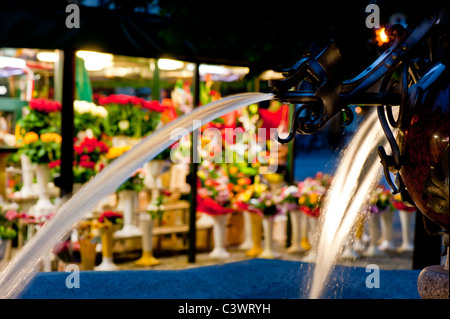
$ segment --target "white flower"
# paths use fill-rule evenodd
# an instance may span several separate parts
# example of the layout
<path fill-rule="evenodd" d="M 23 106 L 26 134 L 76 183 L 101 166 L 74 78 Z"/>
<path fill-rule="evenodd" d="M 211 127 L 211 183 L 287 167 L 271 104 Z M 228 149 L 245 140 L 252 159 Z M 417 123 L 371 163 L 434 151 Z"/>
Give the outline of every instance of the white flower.
<path fill-rule="evenodd" d="M 88 113 L 90 110 L 89 102 L 85 101 L 81 101 L 78 100 L 74 101 L 74 109 L 76 112 L 81 114 Z"/>
<path fill-rule="evenodd" d="M 298 192 L 298 188 L 296 186 L 292 185 L 288 187 L 284 190 L 284 193 L 286 196 L 297 193 Z"/>
<path fill-rule="evenodd" d="M 93 109 L 93 115 L 98 116 L 96 117 L 106 118 L 106 117 L 108 114 L 108 112 L 105 107 L 101 106 L 98 106 Z"/>
<path fill-rule="evenodd" d="M 127 130 L 129 128 L 129 124 L 130 125 L 128 120 L 122 120 L 120 121 L 119 121 L 118 125 L 120 130 Z"/>

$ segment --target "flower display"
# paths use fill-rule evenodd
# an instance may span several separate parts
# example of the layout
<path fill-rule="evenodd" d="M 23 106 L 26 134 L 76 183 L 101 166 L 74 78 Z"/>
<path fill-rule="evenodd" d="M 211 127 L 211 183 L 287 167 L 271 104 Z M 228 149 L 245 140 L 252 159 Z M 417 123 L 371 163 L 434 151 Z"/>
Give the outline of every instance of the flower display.
<path fill-rule="evenodd" d="M 61 143 L 62 139 L 60 135 L 56 133 L 44 133 L 40 135 L 34 132 L 27 132 L 22 140 L 21 146 L 19 150 L 19 154 L 24 154 L 29 157 L 32 163 L 45 164 L 56 161 L 60 158 L 61 154 Z"/>
<path fill-rule="evenodd" d="M 385 187 L 382 185 L 377 185 L 371 195 L 369 199 L 368 210 L 369 213 L 376 214 L 382 213 L 386 210 L 393 210 L 393 206 L 391 200 L 392 195 L 390 190 Z"/>
<path fill-rule="evenodd" d="M 391 201 L 392 205 L 395 209 L 409 212 L 413 212 L 417 210 L 418 209 L 414 206 L 409 206 L 405 204 L 402 200 L 401 194 L 399 193 L 396 194 L 391 196 Z"/>
<path fill-rule="evenodd" d="M 103 211 L 97 219 L 93 220 L 92 228 L 101 230 L 108 229 L 119 228 L 123 226 L 123 215 L 117 212 L 113 211 Z"/>
<path fill-rule="evenodd" d="M 268 185 L 260 182 L 260 176 L 256 175 L 253 183 L 248 185 L 244 190 L 235 195 L 233 202 L 233 206 L 238 210 L 243 211 L 247 211 L 259 214 L 263 216 L 273 216 L 278 213 L 283 213 L 283 211 L 279 209 L 277 200 L 271 193 Z"/>
<path fill-rule="evenodd" d="M 62 137 L 57 133 L 60 126 L 61 106 L 60 102 L 43 99 L 34 99 L 30 101 L 29 107 L 24 108 L 25 115 L 18 121 L 19 134 L 18 143 L 19 146 L 18 155 L 24 154 L 30 159 L 32 163 L 43 164 L 54 162 L 60 158 Z"/>
<path fill-rule="evenodd" d="M 198 197 L 199 206 L 197 209 L 200 211 L 211 214 L 220 214 L 233 212 L 230 206 L 233 195 L 229 188 L 229 180 L 224 166 L 216 163 L 212 163 L 204 160 L 200 166 L 197 174 L 199 178 Z"/>
<path fill-rule="evenodd" d="M 80 132 L 88 130 L 92 131 L 93 136 L 99 138 L 103 130 L 103 120 L 107 117 L 108 113 L 105 107 L 97 105 L 93 103 L 85 101 L 80 101 L 76 100 L 74 103 L 74 135 L 78 136 Z"/>
<path fill-rule="evenodd" d="M 60 112 L 62 107 L 60 103 L 56 101 L 49 100 L 43 99 L 34 99 L 30 101 L 29 106 L 23 109 L 24 115 L 17 123 L 19 127 L 19 131 L 22 136 L 28 132 L 34 132 L 38 134 L 49 132 L 57 132 L 57 128 L 60 127 Z"/>
<path fill-rule="evenodd" d="M 104 122 L 105 131 L 108 136 L 116 136 L 123 135 L 136 138 L 142 137 L 154 131 L 159 123 L 161 118 L 161 112 L 164 108 L 159 105 L 159 102 L 155 101 L 147 101 L 138 97 L 121 94 L 116 94 L 101 98 L 100 97 L 99 103 L 106 108 L 108 114 L 105 118 Z"/>
<path fill-rule="evenodd" d="M 41 112 L 45 113 L 49 113 L 61 111 L 62 107 L 61 103 L 57 102 L 59 101 L 55 101 L 44 99 L 35 99 L 31 100 L 29 105 L 31 109 Z"/>
<path fill-rule="evenodd" d="M 313 179 L 311 176 L 307 178 L 303 181 L 298 184 L 298 187 L 300 194 L 298 201 L 299 207 L 302 212 L 313 217 L 318 217 L 320 213 L 320 209 L 329 186 L 331 182 L 331 176 L 327 174 L 323 174 L 322 172 L 318 172 Z"/>
<path fill-rule="evenodd" d="M 280 208 L 286 212 L 294 210 L 297 210 L 299 206 L 299 200 L 301 193 L 300 193 L 298 185 L 288 185 L 290 186 L 285 186 L 281 189 L 281 193 L 280 194 L 277 198 L 278 203 L 280 206 Z"/>
<path fill-rule="evenodd" d="M 250 199 L 249 203 L 253 211 L 257 212 L 264 216 L 269 217 L 275 216 L 277 214 L 282 212 L 277 205 L 277 201 L 271 193 L 270 191 L 266 190 L 260 193 L 255 193 L 256 197 Z"/>
<path fill-rule="evenodd" d="M 8 239 L 12 239 L 16 238 L 17 234 L 17 232 L 14 226 L 14 225 L 18 226 L 18 221 L 23 215 L 14 210 L 5 210 L 0 205 L 0 239 L 6 240 Z"/>
<path fill-rule="evenodd" d="M 102 213 L 101 213 L 97 220 L 101 223 L 105 223 L 110 222 L 113 224 L 120 224 L 123 222 L 122 218 L 123 218 L 122 214 L 112 211 L 106 211 Z"/>
<path fill-rule="evenodd" d="M 94 225 L 92 221 L 90 220 L 80 220 L 75 227 L 76 230 L 78 235 L 78 240 L 81 241 L 85 240 L 88 241 L 92 241 L 96 238 L 98 237 L 94 230 Z"/>
<path fill-rule="evenodd" d="M 106 156 L 109 150 L 108 146 L 104 142 L 100 141 L 95 138 L 91 138 L 85 137 L 80 143 L 76 138 L 74 145 L 74 160 L 73 167 L 74 183 L 84 183 L 91 179 L 94 175 L 102 169 L 104 165 L 101 161 L 103 156 Z"/>

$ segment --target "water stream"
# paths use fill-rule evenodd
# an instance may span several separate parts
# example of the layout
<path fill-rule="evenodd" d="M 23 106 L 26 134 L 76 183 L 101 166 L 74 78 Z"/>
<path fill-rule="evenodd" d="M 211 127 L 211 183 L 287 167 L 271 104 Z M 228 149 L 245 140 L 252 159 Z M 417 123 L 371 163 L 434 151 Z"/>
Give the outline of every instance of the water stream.
<path fill-rule="evenodd" d="M 0 298 L 17 298 L 36 273 L 40 262 L 49 255 L 53 247 L 68 234 L 76 223 L 83 218 L 86 212 L 94 208 L 101 199 L 112 193 L 130 176 L 138 169 L 176 141 L 176 140 L 169 138 L 173 132 L 177 131 L 178 139 L 207 123 L 225 114 L 252 104 L 273 99 L 274 95 L 270 93 L 243 93 L 230 96 L 196 109 L 159 129 L 144 139 L 129 151 L 114 161 L 87 183 L 61 206 L 53 218 L 46 223 L 17 254 L 3 270 L 0 274 Z"/>
<path fill-rule="evenodd" d="M 376 151 L 377 145 L 383 145 L 387 150 L 387 142 L 378 120 L 377 112 L 373 111 L 361 125 L 355 135 L 346 148 L 343 153 L 333 178 L 333 181 L 327 194 L 321 214 L 321 229 L 319 233 L 316 262 L 309 291 L 309 298 L 314 299 L 320 298 L 326 286 L 331 273 L 342 250 L 344 244 L 351 234 L 357 217 L 367 200 L 373 187 L 380 181 L 382 170 Z"/>

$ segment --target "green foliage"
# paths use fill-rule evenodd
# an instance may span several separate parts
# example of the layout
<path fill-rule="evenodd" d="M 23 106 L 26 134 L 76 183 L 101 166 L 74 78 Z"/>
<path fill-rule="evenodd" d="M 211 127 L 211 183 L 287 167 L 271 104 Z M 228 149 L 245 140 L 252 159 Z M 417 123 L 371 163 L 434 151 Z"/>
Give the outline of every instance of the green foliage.
<path fill-rule="evenodd" d="M 60 112 L 54 112 L 46 114 L 32 109 L 28 107 L 28 114 L 17 121 L 20 128 L 20 132 L 23 136 L 27 132 L 35 132 L 39 134 L 48 133 L 57 133 L 58 131 L 61 116 Z"/>
<path fill-rule="evenodd" d="M 20 148 L 19 153 L 28 156 L 32 163 L 45 164 L 56 160 L 61 157 L 61 144 L 53 141 L 45 142 L 38 140 L 38 141 L 24 145 Z"/>
<path fill-rule="evenodd" d="M 11 239 L 12 239 L 16 238 L 17 234 L 17 231 L 11 228 L 8 228 L 2 225 L 0 225 L 0 239 L 6 240 Z"/>
<path fill-rule="evenodd" d="M 164 202 L 164 195 L 160 194 L 156 200 L 155 205 L 158 208 L 155 210 L 151 210 L 147 212 L 151 215 L 152 220 L 157 220 L 157 219 L 161 220 L 164 212 L 161 208 L 161 204 L 162 206 Z"/>

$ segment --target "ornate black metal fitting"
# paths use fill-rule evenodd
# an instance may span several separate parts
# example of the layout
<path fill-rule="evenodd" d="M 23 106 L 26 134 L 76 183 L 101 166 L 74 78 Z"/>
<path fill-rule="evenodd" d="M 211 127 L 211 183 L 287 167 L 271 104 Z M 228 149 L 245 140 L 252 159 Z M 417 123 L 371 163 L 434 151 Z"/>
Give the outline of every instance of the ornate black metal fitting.
<path fill-rule="evenodd" d="M 421 87 L 411 89 L 411 85 L 418 82 L 423 75 L 427 73 L 431 64 L 428 57 L 419 56 L 417 48 L 429 45 L 430 38 L 443 30 L 443 14 L 441 9 L 432 17 L 427 18 L 414 30 L 406 29 L 400 25 L 394 25 L 386 28 L 386 34 L 391 38 L 391 45 L 382 53 L 378 59 L 357 76 L 347 81 L 343 81 L 340 77 L 341 63 L 341 56 L 334 41 L 319 53 L 313 52 L 301 59 L 290 68 L 283 72 L 284 79 L 269 82 L 277 99 L 283 103 L 299 104 L 292 120 L 291 132 L 286 139 L 277 138 L 282 144 L 291 141 L 296 133 L 303 134 L 311 134 L 316 132 L 321 128 L 334 116 L 344 111 L 346 120 L 345 125 L 351 124 L 354 115 L 348 106 L 353 104 L 371 106 L 377 106 L 379 120 L 393 154 L 389 155 L 383 147 L 378 147 L 378 152 L 386 179 L 394 193 L 401 193 L 403 200 L 408 203 L 414 203 L 404 185 L 399 172 L 404 163 L 400 149 L 394 136 L 393 129 L 401 129 L 411 120 L 409 116 L 416 100 L 420 100 Z M 392 76 L 397 70 L 401 70 L 401 80 L 397 82 L 393 81 Z M 396 120 L 392 111 L 392 106 L 399 106 L 399 110 Z M 378 84 L 379 92 L 367 92 L 371 88 Z M 395 183 L 391 178 L 390 173 L 397 173 Z"/>

